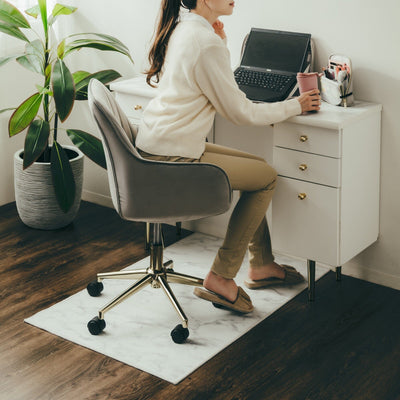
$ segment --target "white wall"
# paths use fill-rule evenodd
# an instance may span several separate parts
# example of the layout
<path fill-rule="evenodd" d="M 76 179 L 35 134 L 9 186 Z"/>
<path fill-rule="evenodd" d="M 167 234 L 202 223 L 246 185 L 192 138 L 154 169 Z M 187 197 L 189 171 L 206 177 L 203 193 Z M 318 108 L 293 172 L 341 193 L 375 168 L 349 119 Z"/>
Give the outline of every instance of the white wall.
<path fill-rule="evenodd" d="M 344 266 L 344 272 L 372 281 L 400 289 L 400 208 L 397 203 L 400 196 L 400 136 L 397 127 L 400 123 L 400 81 L 397 71 L 400 61 L 400 26 L 398 22 L 400 15 L 400 0 L 384 0 L 380 2 L 373 0 L 339 0 L 329 3 L 313 0 L 300 1 L 296 0 L 236 0 L 234 15 L 222 18 L 226 28 L 233 63 L 237 62 L 243 37 L 253 27 L 287 30 L 312 33 L 316 46 L 316 67 L 320 70 L 331 53 L 342 53 L 351 57 L 354 69 L 354 90 L 356 98 L 383 104 L 382 124 L 381 175 L 381 233 L 378 241 L 350 262 Z M 123 56 L 96 52 L 89 50 L 72 55 L 67 61 L 73 70 L 86 68 L 91 71 L 103 68 L 116 68 L 126 77 L 130 77 L 143 70 L 146 64 L 146 55 L 160 1 L 156 0 L 111 2 L 104 0 L 87 0 L 83 1 L 64 1 L 79 6 L 78 12 L 71 18 L 60 19 L 60 33 L 96 31 L 115 35 L 129 47 L 135 61 L 134 69 Z M 84 186 L 87 198 L 109 204 L 106 174 L 87 160 Z M 0 108 L 7 105 L 10 97 L 26 98 L 32 91 L 25 88 L 29 72 L 21 78 L 20 69 L 14 69 L 19 79 L 12 82 L 2 67 L 0 77 Z M 94 128 L 84 106 L 75 110 L 67 125 L 94 132 Z M 4 122 L 0 114 L 0 160 L 4 161 L 10 150 L 5 141 Z M 10 179 L 11 171 L 11 167 L 0 170 L 2 192 L 5 180 Z M 16 87 L 17 93 L 10 93 Z"/>
<path fill-rule="evenodd" d="M 0 205 L 14 201 L 13 170 L 13 156 L 16 151 L 24 146 L 24 134 L 22 133 L 17 135 L 12 138 L 8 138 L 8 122 L 11 112 L 7 112 L 0 114 Z M 15 107 L 30 95 L 36 91 L 32 80 L 36 79 L 33 73 L 28 72 L 16 63 L 9 63 L 0 67 L 0 109 Z M 7 54 L 17 54 L 20 49 L 17 45 L 19 41 L 11 39 L 0 33 L 0 58 Z"/>

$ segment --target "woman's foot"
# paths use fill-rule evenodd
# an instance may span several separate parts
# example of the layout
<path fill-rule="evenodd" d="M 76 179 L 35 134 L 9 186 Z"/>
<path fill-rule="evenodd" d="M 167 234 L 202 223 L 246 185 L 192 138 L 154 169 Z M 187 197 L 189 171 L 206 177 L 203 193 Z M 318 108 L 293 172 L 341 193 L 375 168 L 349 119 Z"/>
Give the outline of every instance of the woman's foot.
<path fill-rule="evenodd" d="M 231 302 L 235 302 L 238 296 L 238 287 L 233 279 L 227 279 L 220 276 L 211 271 L 210 271 L 204 280 L 203 285 L 204 288 L 221 296 Z"/>
<path fill-rule="evenodd" d="M 247 288 L 252 289 L 259 289 L 266 288 L 277 285 L 291 285 L 300 283 L 304 281 L 304 277 L 293 267 L 288 265 L 281 265 L 273 263 L 257 268 L 249 268 L 249 278 L 245 280 L 244 284 Z"/>
<path fill-rule="evenodd" d="M 270 263 L 261 267 L 253 268 L 250 267 L 249 270 L 248 275 L 249 279 L 256 281 L 257 280 L 272 278 L 284 279 L 286 274 L 284 268 L 278 264 L 274 262 Z"/>

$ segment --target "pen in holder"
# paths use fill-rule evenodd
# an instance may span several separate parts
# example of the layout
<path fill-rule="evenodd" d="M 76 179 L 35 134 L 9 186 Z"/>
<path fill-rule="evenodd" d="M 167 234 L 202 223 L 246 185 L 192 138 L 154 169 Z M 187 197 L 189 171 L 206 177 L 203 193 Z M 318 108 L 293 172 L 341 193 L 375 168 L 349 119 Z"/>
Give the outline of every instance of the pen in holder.
<path fill-rule="evenodd" d="M 354 105 L 353 86 L 352 80 L 353 76 L 351 61 L 348 57 L 341 55 L 330 55 L 328 62 L 328 67 L 323 69 L 323 74 L 321 78 L 321 94 L 322 100 L 334 105 L 346 107 Z"/>

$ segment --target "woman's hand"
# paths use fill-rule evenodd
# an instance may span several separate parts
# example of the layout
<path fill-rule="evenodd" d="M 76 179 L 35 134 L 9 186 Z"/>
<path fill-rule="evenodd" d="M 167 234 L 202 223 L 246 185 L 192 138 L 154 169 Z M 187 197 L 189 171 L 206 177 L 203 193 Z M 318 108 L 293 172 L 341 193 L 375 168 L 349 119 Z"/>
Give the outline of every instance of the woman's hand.
<path fill-rule="evenodd" d="M 226 35 L 224 29 L 224 25 L 221 21 L 217 19 L 212 26 L 213 27 L 216 34 L 222 38 L 220 39 L 225 39 L 226 37 Z"/>
<path fill-rule="evenodd" d="M 313 111 L 317 111 L 320 109 L 321 101 L 320 93 L 318 89 L 313 89 L 313 90 L 305 92 L 298 97 L 297 99 L 299 102 L 301 106 L 303 114 L 304 112 Z"/>

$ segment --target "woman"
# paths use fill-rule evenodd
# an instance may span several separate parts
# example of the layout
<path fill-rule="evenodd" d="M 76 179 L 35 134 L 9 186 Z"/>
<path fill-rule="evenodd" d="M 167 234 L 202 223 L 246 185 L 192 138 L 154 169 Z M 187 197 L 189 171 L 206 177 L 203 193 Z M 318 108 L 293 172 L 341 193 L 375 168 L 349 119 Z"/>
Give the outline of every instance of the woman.
<path fill-rule="evenodd" d="M 231 216 L 224 241 L 209 272 L 204 280 L 204 289 L 196 288 L 194 292 L 197 296 L 226 308 L 243 313 L 249 313 L 254 309 L 250 299 L 243 289 L 237 286 L 234 280 L 248 248 L 250 255 L 250 267 L 245 285 L 250 289 L 266 287 L 276 283 L 295 283 L 304 279 L 293 267 L 277 265 L 272 254 L 270 237 L 265 215 L 275 187 L 277 172 L 261 158 L 236 150 L 205 142 L 206 135 L 211 129 L 216 111 L 237 125 L 267 125 L 279 122 L 303 112 L 319 110 L 320 96 L 317 90 L 308 92 L 295 99 L 274 103 L 252 103 L 237 86 L 231 67 L 229 52 L 225 44 L 226 38 L 222 23 L 217 19 L 223 15 L 232 15 L 234 2 L 230 0 L 162 0 L 160 19 L 155 38 L 149 54 L 150 68 L 147 74 L 147 81 L 150 85 L 153 77 L 158 84 L 158 95 L 149 104 L 144 113 L 136 144 L 142 156 L 147 159 L 180 162 L 202 162 L 218 165 L 226 172 L 232 188 L 241 191 L 241 196 Z M 180 14 L 181 6 L 191 11 Z"/>

